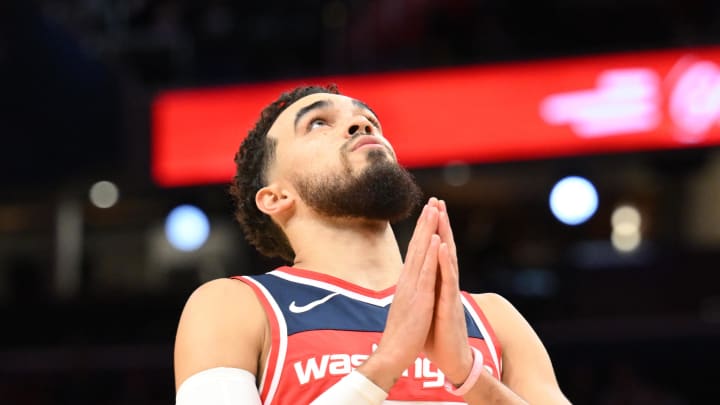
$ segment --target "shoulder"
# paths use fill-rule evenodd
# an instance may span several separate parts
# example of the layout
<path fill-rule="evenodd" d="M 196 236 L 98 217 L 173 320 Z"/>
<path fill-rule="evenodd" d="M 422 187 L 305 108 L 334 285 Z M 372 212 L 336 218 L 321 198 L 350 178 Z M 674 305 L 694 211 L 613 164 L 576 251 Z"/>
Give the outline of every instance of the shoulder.
<path fill-rule="evenodd" d="M 222 328 L 231 328 L 244 329 L 253 321 L 264 321 L 264 311 L 256 295 L 248 284 L 239 280 L 228 278 L 220 278 L 205 283 L 196 288 L 189 297 L 183 309 L 180 321 L 181 325 L 185 321 Z M 242 320 L 246 325 L 233 323 L 232 320 Z"/>
<path fill-rule="evenodd" d="M 504 297 L 496 293 L 482 293 L 478 294 L 470 294 L 479 307 L 483 310 L 483 312 L 489 321 L 493 321 L 502 322 L 503 318 L 508 315 L 512 316 L 519 315 L 519 314 L 513 305 Z"/>
<path fill-rule="evenodd" d="M 499 294 L 492 292 L 487 293 L 474 293 L 470 294 L 473 298 L 478 304 L 483 303 L 488 304 L 492 306 L 503 305 L 511 305 L 509 301 L 505 298 Z"/>
<path fill-rule="evenodd" d="M 558 387 L 550 357 L 541 340 L 525 317 L 505 298 L 498 294 L 490 293 L 472 295 L 492 326 L 499 341 L 503 348 L 503 370 L 502 379 L 505 384 L 531 403 L 569 403 Z"/>
<path fill-rule="evenodd" d="M 524 317 L 509 300 L 497 293 L 484 293 L 480 294 L 470 294 L 491 325 L 497 337 L 506 349 L 509 343 L 511 346 L 513 341 L 517 341 L 520 336 L 534 335 L 532 328 Z"/>
<path fill-rule="evenodd" d="M 257 359 L 262 350 L 265 331 L 266 318 L 263 308 L 250 286 L 236 279 L 223 278 L 206 282 L 194 290 L 186 301 L 179 320 L 175 344 L 175 372 L 177 385 L 193 374 L 203 370 L 215 367 L 235 367 L 245 369 L 255 374 L 257 370 Z"/>
<path fill-rule="evenodd" d="M 186 308 L 190 305 L 208 305 L 229 304 L 236 303 L 248 300 L 254 300 L 255 296 L 251 289 L 246 283 L 236 279 L 228 278 L 219 278 L 204 283 L 195 289 L 191 294 L 186 303 Z"/>
<path fill-rule="evenodd" d="M 201 322 L 212 322 L 217 316 L 226 319 L 230 317 L 251 317 L 262 313 L 262 308 L 255 294 L 249 285 L 236 279 L 220 278 L 202 284 L 193 291 L 185 303 L 181 317 L 181 321 L 190 320 Z"/>

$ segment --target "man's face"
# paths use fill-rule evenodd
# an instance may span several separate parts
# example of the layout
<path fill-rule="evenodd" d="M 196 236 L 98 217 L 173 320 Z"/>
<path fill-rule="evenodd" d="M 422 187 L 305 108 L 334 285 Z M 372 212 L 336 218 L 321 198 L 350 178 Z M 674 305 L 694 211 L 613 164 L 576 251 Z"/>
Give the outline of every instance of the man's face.
<path fill-rule="evenodd" d="M 376 116 L 364 103 L 345 96 L 325 93 L 319 93 L 304 97 L 291 105 L 282 112 L 268 132 L 268 136 L 277 140 L 275 159 L 269 168 L 268 179 L 288 179 L 304 202 L 319 213 L 335 217 L 359 217 L 371 219 L 395 221 L 407 217 L 420 199 L 420 191 L 409 173 L 399 166 L 394 152 L 388 141 L 382 135 L 382 129 Z"/>

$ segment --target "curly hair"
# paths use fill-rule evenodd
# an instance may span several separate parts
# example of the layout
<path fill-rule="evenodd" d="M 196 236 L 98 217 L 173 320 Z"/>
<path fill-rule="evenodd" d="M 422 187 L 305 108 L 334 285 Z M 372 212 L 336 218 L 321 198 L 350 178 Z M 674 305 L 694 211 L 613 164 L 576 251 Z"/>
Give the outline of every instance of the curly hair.
<path fill-rule="evenodd" d="M 280 227 L 267 215 L 259 210 L 255 202 L 256 193 L 267 184 L 266 172 L 275 158 L 276 140 L 267 137 L 267 133 L 277 118 L 289 105 L 302 98 L 311 94 L 322 93 L 340 94 L 335 84 L 330 84 L 325 86 L 301 86 L 283 93 L 274 101 L 263 109 L 255 126 L 251 129 L 235 155 L 236 172 L 229 190 L 235 206 L 235 217 L 241 226 L 247 240 L 252 245 L 262 254 L 269 257 L 279 257 L 289 262 L 294 260 L 295 254 L 286 236 Z"/>

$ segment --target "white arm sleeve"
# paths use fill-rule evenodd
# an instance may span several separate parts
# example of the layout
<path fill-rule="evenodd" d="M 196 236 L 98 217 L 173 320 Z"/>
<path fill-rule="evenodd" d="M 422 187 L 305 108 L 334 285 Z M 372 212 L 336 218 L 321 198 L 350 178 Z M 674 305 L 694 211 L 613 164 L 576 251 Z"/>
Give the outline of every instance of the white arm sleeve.
<path fill-rule="evenodd" d="M 372 405 L 378 405 L 382 404 L 388 394 L 382 389 L 376 385 L 361 373 L 357 371 L 353 371 L 314 400 L 310 405 L 330 405 L 343 404 Z"/>
<path fill-rule="evenodd" d="M 244 369 L 219 367 L 202 371 L 193 375 L 183 382 L 177 391 L 176 398 L 176 405 L 262 405 L 255 383 L 255 376 Z M 381 405 L 388 394 L 362 374 L 354 370 L 314 400 L 310 405 L 333 405 L 350 403 L 360 405 Z"/>
<path fill-rule="evenodd" d="M 186 379 L 177 390 L 176 397 L 176 405 L 237 405 L 241 404 L 254 405 L 261 405 L 259 394 L 255 382 L 255 376 L 246 370 L 235 368 L 218 367 L 199 372 Z"/>

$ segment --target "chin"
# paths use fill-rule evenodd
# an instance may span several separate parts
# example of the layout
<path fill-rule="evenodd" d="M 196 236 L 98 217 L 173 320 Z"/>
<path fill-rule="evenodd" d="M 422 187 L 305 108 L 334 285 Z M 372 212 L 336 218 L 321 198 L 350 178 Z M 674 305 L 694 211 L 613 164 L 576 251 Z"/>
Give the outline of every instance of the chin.
<path fill-rule="evenodd" d="M 367 152 L 367 159 L 369 163 L 384 162 L 391 161 L 389 162 L 397 163 L 395 159 L 393 154 L 388 150 L 384 148 L 380 149 L 373 149 Z"/>

